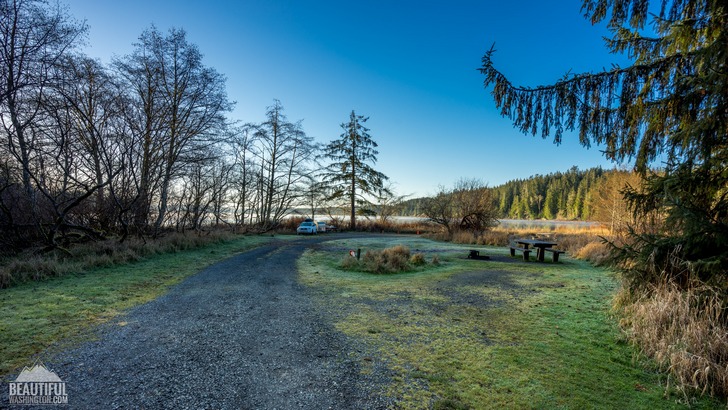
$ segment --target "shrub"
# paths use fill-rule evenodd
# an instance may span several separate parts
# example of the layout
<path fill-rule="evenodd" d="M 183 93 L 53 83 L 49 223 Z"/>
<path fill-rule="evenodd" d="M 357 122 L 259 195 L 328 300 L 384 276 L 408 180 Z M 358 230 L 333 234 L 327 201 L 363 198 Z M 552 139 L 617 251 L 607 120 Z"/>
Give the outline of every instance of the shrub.
<path fill-rule="evenodd" d="M 285 218 L 280 221 L 277 230 L 282 231 L 295 232 L 297 228 L 301 223 L 305 221 L 306 217 L 302 216 L 290 216 L 292 217 Z"/>
<path fill-rule="evenodd" d="M 556 241 L 559 248 L 568 252 L 573 255 L 576 255 L 583 248 L 589 244 L 594 243 L 601 243 L 602 241 L 601 237 L 588 233 L 558 233 L 553 236 Z"/>
<path fill-rule="evenodd" d="M 728 357 L 728 323 L 724 302 L 726 295 L 721 291 L 704 286 L 682 289 L 674 283 L 663 283 L 648 291 L 644 289 L 630 292 L 627 287 L 623 289 L 617 299 L 617 308 L 624 315 L 621 324 L 626 330 L 628 335 L 641 349 L 642 353 L 654 358 L 663 370 L 668 370 L 680 388 L 726 397 L 728 393 L 728 367 L 726 361 Z"/>
<path fill-rule="evenodd" d="M 410 252 L 408 248 L 398 244 L 397 246 L 379 251 L 367 251 L 363 258 L 363 262 L 367 271 L 377 273 L 384 273 L 399 272 L 408 270 L 409 266 L 408 263 L 410 256 Z"/>
<path fill-rule="evenodd" d="M 453 232 L 451 239 L 452 243 L 465 244 L 477 244 L 477 236 L 471 231 L 461 230 Z"/>
<path fill-rule="evenodd" d="M 478 245 L 499 246 L 507 246 L 510 241 L 509 232 L 502 230 L 490 230 L 483 233 L 478 239 Z"/>
<path fill-rule="evenodd" d="M 342 260 L 340 264 L 340 267 L 346 270 L 356 270 L 360 268 L 360 264 L 358 260 L 354 257 L 347 255 Z"/>
<path fill-rule="evenodd" d="M 426 265 L 426 260 L 424 254 L 420 253 L 411 255 L 409 248 L 402 245 L 399 245 L 381 250 L 370 250 L 365 252 L 360 261 L 350 257 L 345 257 L 339 264 L 340 268 L 347 270 L 355 270 L 379 274 L 403 272 L 412 270 L 420 266 Z"/>
<path fill-rule="evenodd" d="M 426 264 L 425 256 L 421 253 L 416 253 L 410 257 L 410 264 L 417 266 L 420 266 Z"/>
<path fill-rule="evenodd" d="M 602 242 L 590 242 L 571 255 L 576 258 L 588 261 L 597 266 L 605 264 L 610 259 L 610 251 L 608 245 Z"/>

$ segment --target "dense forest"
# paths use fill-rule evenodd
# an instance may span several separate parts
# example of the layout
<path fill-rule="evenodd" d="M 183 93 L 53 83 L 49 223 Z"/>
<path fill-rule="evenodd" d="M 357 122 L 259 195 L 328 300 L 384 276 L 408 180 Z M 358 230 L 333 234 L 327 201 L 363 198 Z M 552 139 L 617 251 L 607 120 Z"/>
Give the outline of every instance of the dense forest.
<path fill-rule="evenodd" d="M 604 170 L 599 167 L 583 170 L 573 167 L 567 171 L 533 176 L 527 179 L 517 179 L 492 188 L 492 196 L 499 218 L 527 219 L 609 220 L 604 209 L 614 205 L 614 199 L 619 202 L 619 208 L 625 207 L 620 192 L 629 182 L 636 184 L 636 178 L 631 172 L 616 170 Z M 422 216 L 422 205 L 427 198 L 416 198 L 405 202 L 402 211 L 402 215 L 411 216 Z"/>
<path fill-rule="evenodd" d="M 504 218 L 525 219 L 564 219 L 587 220 L 592 218 L 592 197 L 593 191 L 603 177 L 605 172 L 600 168 L 593 168 L 583 171 L 573 167 L 565 172 L 558 172 L 545 175 L 536 175 L 524 180 L 514 180 L 493 188 L 493 197 L 496 202 L 500 217 Z"/>

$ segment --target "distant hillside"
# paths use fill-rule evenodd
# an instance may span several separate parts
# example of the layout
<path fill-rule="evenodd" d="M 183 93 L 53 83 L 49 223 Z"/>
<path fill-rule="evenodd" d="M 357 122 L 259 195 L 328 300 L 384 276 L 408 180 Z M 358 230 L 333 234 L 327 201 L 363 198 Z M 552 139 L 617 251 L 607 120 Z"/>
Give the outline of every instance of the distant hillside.
<path fill-rule="evenodd" d="M 543 175 L 536 175 L 524 180 L 514 180 L 493 188 L 494 198 L 502 218 L 531 219 L 541 218 L 550 219 L 565 219 L 588 220 L 591 216 L 592 192 L 599 182 L 605 176 L 605 171 L 599 167 L 581 171 L 576 166 L 563 173 L 559 172 Z"/>
<path fill-rule="evenodd" d="M 545 175 L 536 175 L 524 180 L 513 180 L 493 188 L 493 197 L 501 218 L 528 219 L 561 219 L 588 220 L 593 218 L 593 203 L 592 198 L 595 194 L 596 187 L 611 173 L 616 171 L 606 171 L 599 167 L 580 171 L 576 166 L 565 172 L 557 172 Z M 420 216 L 423 202 L 428 198 L 414 198 L 405 202 L 402 211 L 402 215 L 411 216 Z"/>

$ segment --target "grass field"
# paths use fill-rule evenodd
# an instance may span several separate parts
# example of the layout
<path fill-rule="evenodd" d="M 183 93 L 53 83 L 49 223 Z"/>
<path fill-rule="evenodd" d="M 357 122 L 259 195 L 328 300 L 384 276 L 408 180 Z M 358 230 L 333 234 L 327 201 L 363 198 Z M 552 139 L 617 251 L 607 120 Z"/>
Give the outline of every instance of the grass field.
<path fill-rule="evenodd" d="M 646 360 L 636 357 L 634 349 L 625 342 L 610 313 L 611 298 L 619 284 L 609 271 L 569 258 L 558 264 L 525 262 L 507 255 L 507 249 L 444 244 L 415 237 L 392 237 L 387 238 L 333 241 L 304 255 L 299 264 L 300 280 L 310 287 L 339 330 L 366 345 L 374 353 L 361 362 L 363 371 L 368 373 L 378 364 L 385 366 L 394 376 L 385 394 L 397 397 L 402 408 L 458 409 L 463 408 L 618 408 L 641 409 L 668 408 L 720 408 L 726 405 L 708 398 L 689 398 L 666 388 L 670 381 Z M 442 263 L 422 267 L 413 272 L 383 275 L 346 271 L 339 268 L 349 249 L 379 249 L 403 244 L 429 258 L 437 254 Z M 465 260 L 468 248 L 493 256 L 493 261 Z"/>
<path fill-rule="evenodd" d="M 364 373 L 383 368 L 393 377 L 383 394 L 397 397 L 402 408 L 631 408 L 724 408 L 726 404 L 707 398 L 687 398 L 665 387 L 670 381 L 647 361 L 634 356 L 634 349 L 625 343 L 609 310 L 617 282 L 609 272 L 567 257 L 559 264 L 526 262 L 508 257 L 506 249 L 436 242 L 413 236 L 386 236 L 377 238 L 332 240 L 305 254 L 299 261 L 300 278 L 311 290 L 338 330 L 367 347 L 368 355 L 360 359 Z M 144 260 L 119 266 L 91 269 L 82 274 L 64 276 L 0 290 L 0 375 L 17 374 L 18 368 L 32 363 L 32 359 L 70 346 L 93 335 L 93 325 L 110 321 L 124 327 L 123 319 L 116 319 L 121 311 L 158 297 L 174 284 L 214 262 L 267 241 L 271 237 L 244 237 L 225 243 L 149 257 Z M 441 263 L 418 265 L 412 273 L 374 274 L 345 271 L 337 267 L 350 249 L 381 249 L 402 243 L 429 261 L 437 255 Z M 469 248 L 494 257 L 492 261 L 465 260 Z"/>
<path fill-rule="evenodd" d="M 141 261 L 116 266 L 90 269 L 86 273 L 53 278 L 40 282 L 30 282 L 6 289 L 0 289 L 0 375 L 15 374 L 18 368 L 32 363 L 32 359 L 42 352 L 49 353 L 92 336 L 89 332 L 94 325 L 111 320 L 124 310 L 151 300 L 161 295 L 170 287 L 214 262 L 273 239 L 269 237 L 247 236 L 222 243 L 217 243 L 195 249 L 151 256 Z"/>

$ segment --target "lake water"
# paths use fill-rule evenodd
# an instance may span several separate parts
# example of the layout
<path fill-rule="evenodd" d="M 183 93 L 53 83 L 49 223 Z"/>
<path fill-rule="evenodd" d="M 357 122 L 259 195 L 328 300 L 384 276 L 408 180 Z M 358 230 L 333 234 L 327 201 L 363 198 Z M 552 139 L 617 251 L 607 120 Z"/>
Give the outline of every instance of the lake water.
<path fill-rule="evenodd" d="M 600 222 L 586 221 L 549 220 L 536 220 L 514 219 L 499 219 L 499 226 L 507 228 L 509 227 L 518 228 L 531 228 L 546 229 L 559 228 L 559 227 L 568 229 L 571 228 L 575 229 L 586 228 L 596 228 L 600 226 Z M 427 218 L 420 217 L 398 216 L 390 218 L 394 221 L 401 223 L 411 223 L 426 222 Z M 357 220 L 365 220 L 366 218 L 362 217 L 358 217 Z M 320 220 L 324 220 L 329 219 L 324 217 Z M 344 219 L 348 222 L 348 217 Z"/>

